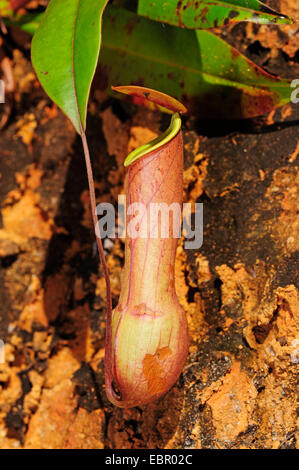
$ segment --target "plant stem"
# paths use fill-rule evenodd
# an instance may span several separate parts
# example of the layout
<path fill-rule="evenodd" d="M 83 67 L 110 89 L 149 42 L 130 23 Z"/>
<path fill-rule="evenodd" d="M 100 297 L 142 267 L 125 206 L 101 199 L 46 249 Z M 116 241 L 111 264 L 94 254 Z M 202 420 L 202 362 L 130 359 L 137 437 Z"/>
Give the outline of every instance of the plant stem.
<path fill-rule="evenodd" d="M 107 310 L 106 337 L 106 344 L 110 344 L 111 330 L 112 310 L 111 287 L 109 272 L 105 257 L 102 241 L 100 237 L 96 235 L 97 244 L 101 262 L 103 267 L 106 286 Z M 82 129 L 81 135 L 86 165 L 91 206 L 92 216 L 94 228 L 95 230 L 97 225 L 98 221 L 96 210 L 96 205 L 95 190 L 92 167 L 91 163 L 90 154 L 85 132 Z M 111 383 L 111 352 L 110 348 L 106 348 L 106 354 L 107 368 L 106 372 L 107 376 L 110 380 L 109 383 Z"/>

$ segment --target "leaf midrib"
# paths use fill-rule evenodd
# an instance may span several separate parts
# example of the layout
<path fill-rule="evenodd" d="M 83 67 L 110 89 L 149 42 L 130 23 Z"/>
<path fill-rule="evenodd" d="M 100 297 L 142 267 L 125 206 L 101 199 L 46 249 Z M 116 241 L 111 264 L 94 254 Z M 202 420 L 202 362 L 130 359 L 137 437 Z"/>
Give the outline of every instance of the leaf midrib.
<path fill-rule="evenodd" d="M 76 86 L 75 71 L 75 62 L 74 58 L 75 54 L 75 46 L 76 28 L 80 3 L 81 0 L 78 0 L 73 30 L 72 47 L 72 69 L 74 94 L 76 107 L 78 114 L 80 130 L 81 134 L 82 134 L 84 130 L 80 112 L 79 107 L 77 92 Z"/>

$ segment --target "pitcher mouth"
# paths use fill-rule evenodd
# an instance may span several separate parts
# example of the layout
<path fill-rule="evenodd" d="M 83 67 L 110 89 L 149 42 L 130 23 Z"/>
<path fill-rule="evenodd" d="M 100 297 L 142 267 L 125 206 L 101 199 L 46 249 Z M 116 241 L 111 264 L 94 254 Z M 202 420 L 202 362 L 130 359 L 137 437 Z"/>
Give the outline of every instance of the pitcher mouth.
<path fill-rule="evenodd" d="M 172 116 L 171 121 L 169 126 L 161 135 L 149 142 L 137 148 L 130 153 L 125 159 L 124 166 L 127 167 L 140 158 L 144 156 L 153 151 L 158 149 L 164 145 L 169 142 L 177 135 L 181 128 L 181 119 L 179 113 L 174 113 Z"/>

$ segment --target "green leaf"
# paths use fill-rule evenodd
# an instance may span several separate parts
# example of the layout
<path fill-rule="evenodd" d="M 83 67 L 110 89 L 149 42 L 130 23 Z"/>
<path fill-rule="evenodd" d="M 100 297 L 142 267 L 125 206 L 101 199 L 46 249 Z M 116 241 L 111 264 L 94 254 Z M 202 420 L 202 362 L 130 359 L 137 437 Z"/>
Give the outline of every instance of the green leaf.
<path fill-rule="evenodd" d="M 157 0 L 139 0 L 138 5 L 138 14 L 145 16 L 151 19 L 177 26 L 192 29 L 206 29 L 220 26 L 235 22 L 246 21 L 257 23 L 270 24 L 274 23 L 279 24 L 293 23 L 293 20 L 283 15 L 276 12 L 257 0 L 202 0 L 198 1 L 192 0 L 167 0 L 163 1 Z"/>
<path fill-rule="evenodd" d="M 138 85 L 156 89 L 172 96 L 184 103 L 188 110 L 200 116 L 208 117 L 231 118 L 250 117 L 265 114 L 274 108 L 290 101 L 290 82 L 269 75 L 218 37 L 210 32 L 202 30 L 196 31 L 179 28 L 167 25 L 163 27 L 157 22 L 146 19 L 135 14 L 112 6 L 105 11 L 103 25 L 103 42 L 100 59 L 103 82 L 103 87 L 122 85 Z"/>
<path fill-rule="evenodd" d="M 78 133 L 82 134 L 86 126 L 87 105 L 91 84 L 97 64 L 101 40 L 101 22 L 102 14 L 108 0 L 51 0 L 40 25 L 34 36 L 32 43 L 32 61 L 38 77 L 46 92 L 57 105 L 61 107 L 72 122 Z"/>

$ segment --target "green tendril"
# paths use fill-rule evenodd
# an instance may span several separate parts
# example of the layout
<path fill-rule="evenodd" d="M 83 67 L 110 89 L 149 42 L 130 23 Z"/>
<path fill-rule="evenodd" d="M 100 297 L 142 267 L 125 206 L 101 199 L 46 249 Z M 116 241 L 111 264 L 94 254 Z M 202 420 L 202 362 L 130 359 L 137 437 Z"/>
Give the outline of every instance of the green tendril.
<path fill-rule="evenodd" d="M 170 141 L 176 136 L 179 131 L 181 127 L 181 119 L 179 113 L 174 113 L 172 116 L 170 125 L 167 129 L 162 135 L 132 151 L 127 157 L 124 163 L 124 166 L 127 167 L 138 159 L 151 152 L 161 147 Z"/>

